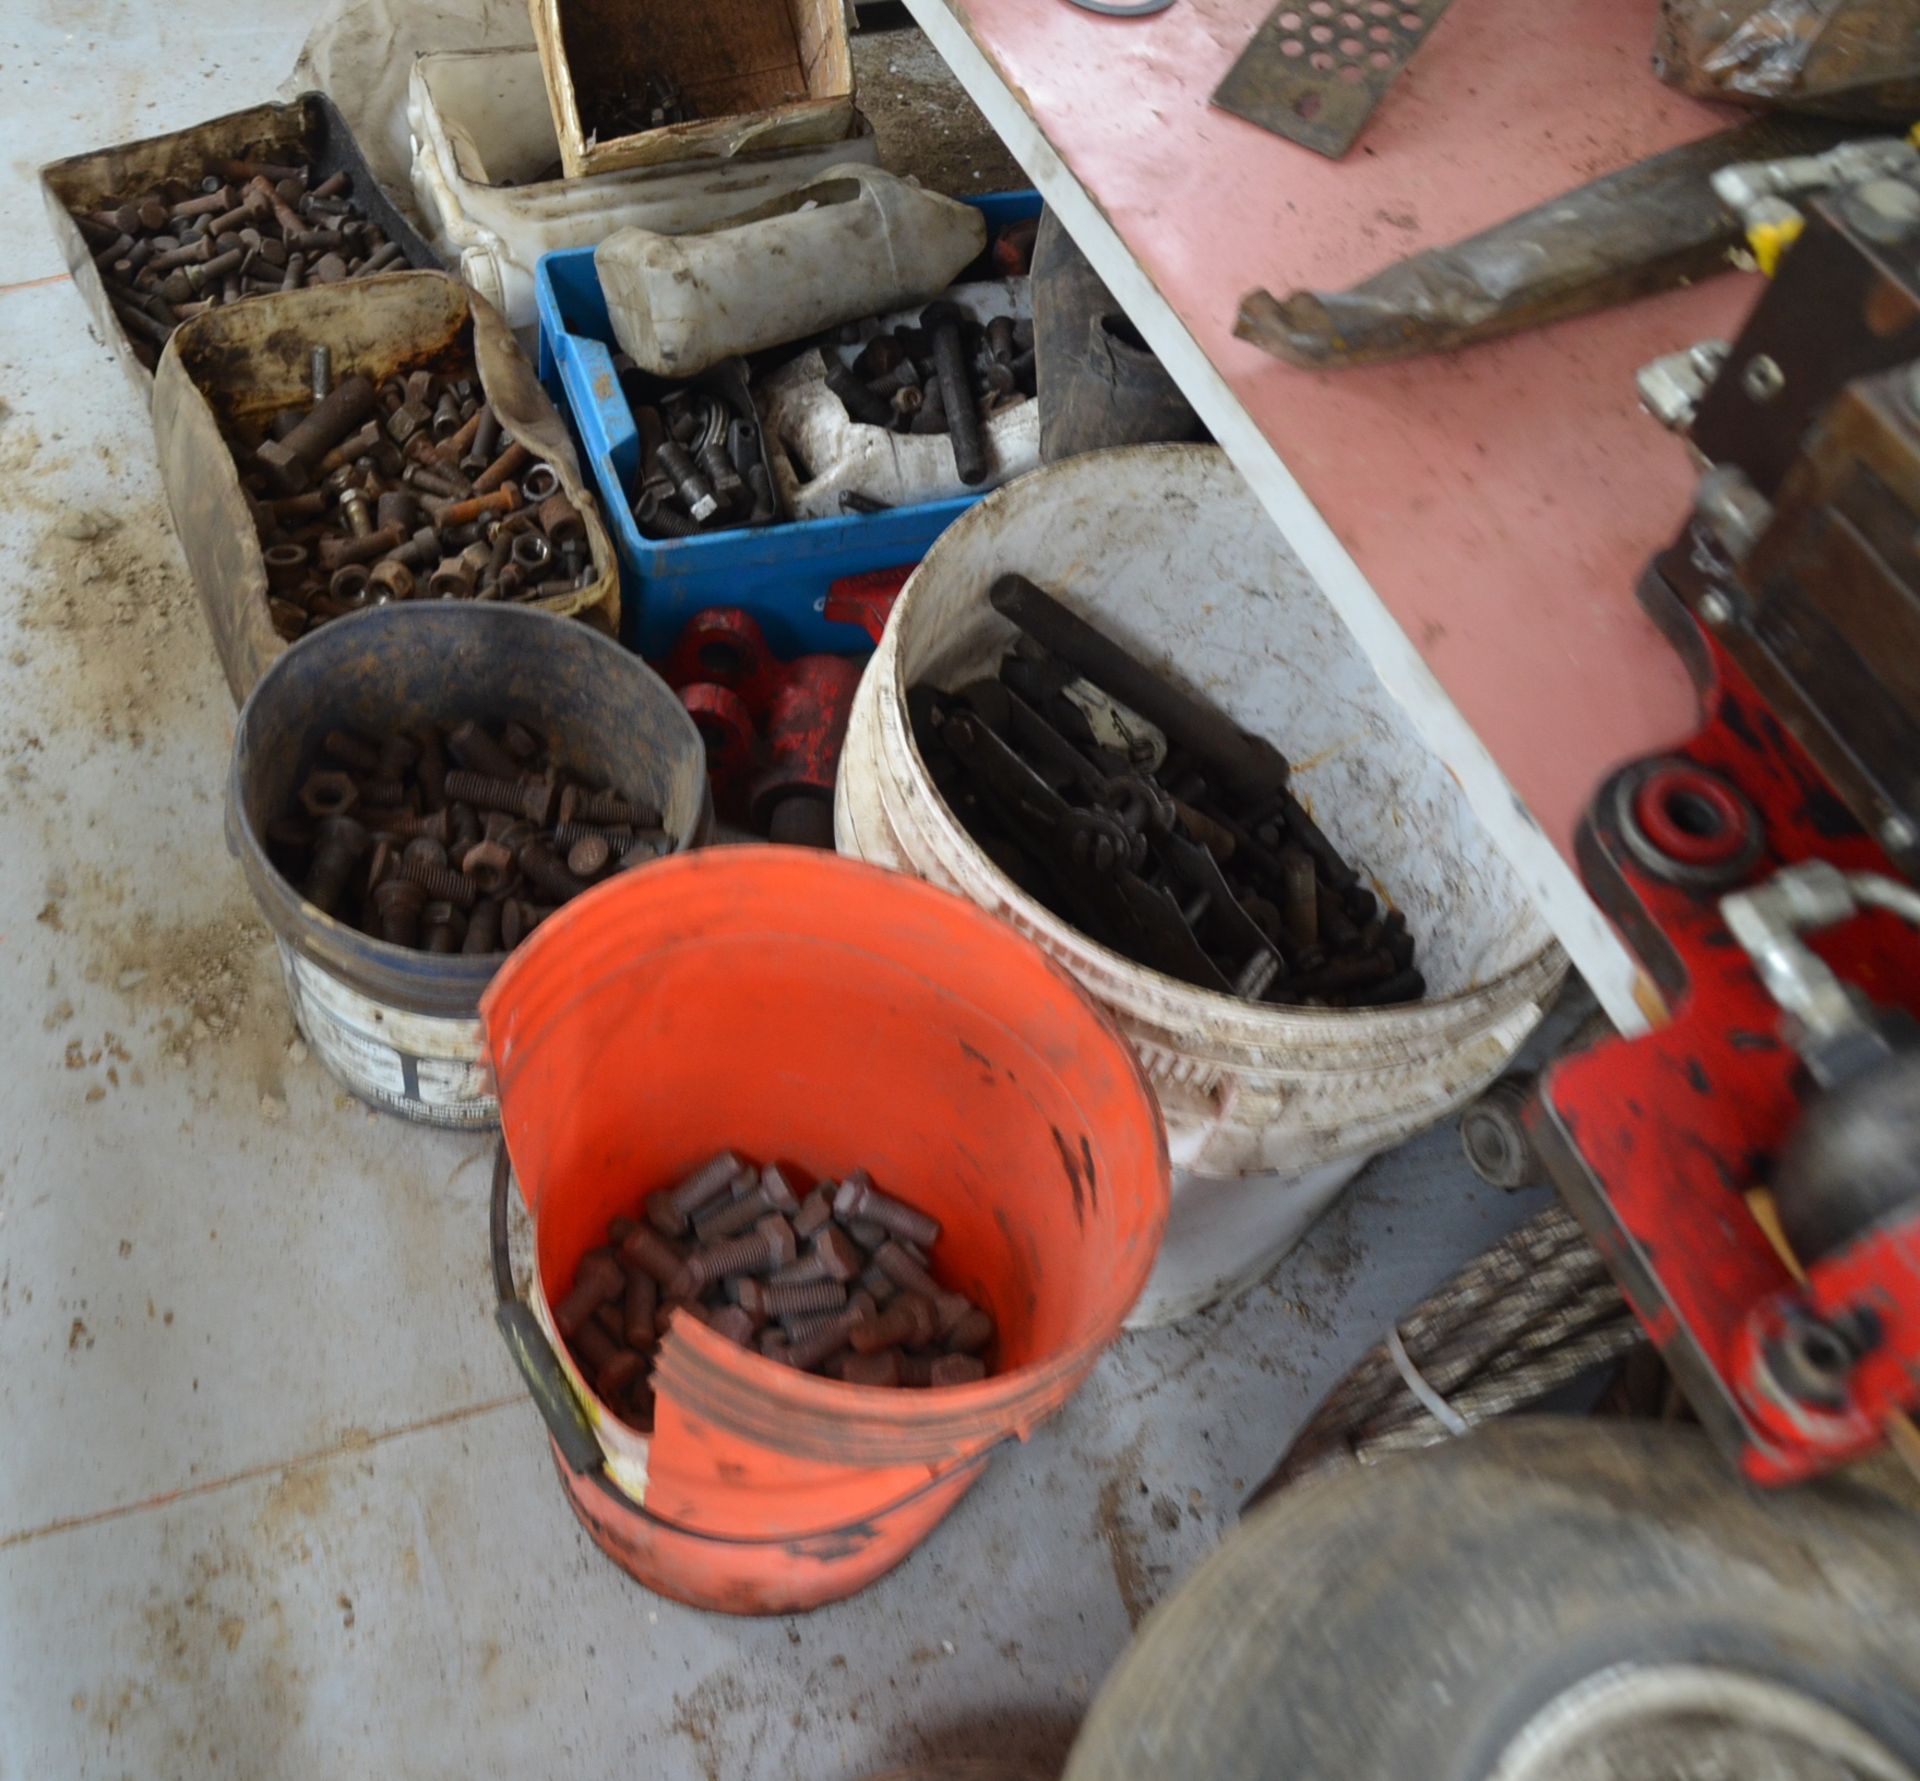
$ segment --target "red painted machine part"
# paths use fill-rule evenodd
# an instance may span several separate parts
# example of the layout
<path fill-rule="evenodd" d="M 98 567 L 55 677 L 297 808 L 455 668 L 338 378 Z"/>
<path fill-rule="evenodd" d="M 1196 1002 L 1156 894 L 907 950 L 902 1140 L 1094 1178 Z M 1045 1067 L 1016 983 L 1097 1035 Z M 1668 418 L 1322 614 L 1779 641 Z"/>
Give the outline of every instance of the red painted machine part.
<path fill-rule="evenodd" d="M 1559 1063 L 1546 1074 L 1532 1126 L 1542 1153 L 1705 1422 L 1754 1480 L 1772 1485 L 1810 1477 L 1874 1447 L 1888 1414 L 1920 1404 L 1920 1235 L 1914 1224 L 1881 1228 L 1813 1266 L 1800 1287 L 1746 1202 L 1801 1117 L 1812 1089 L 1782 1031 L 1782 1015 L 1719 915 L 1719 889 L 1695 890 L 1662 881 L 1633 856 L 1615 819 L 1617 777 L 1596 799 L 1580 837 L 1580 864 L 1589 885 L 1659 983 L 1672 1018 L 1647 1038 L 1609 1041 Z M 1708 636 L 1702 687 L 1707 724 L 1667 760 L 1721 777 L 1750 800 L 1764 829 L 1765 849 L 1741 882 L 1759 883 L 1784 864 L 1817 857 L 1846 870 L 1887 871 L 1887 863 L 1731 658 Z M 1792 1302 L 1822 1317 L 1863 1305 L 1875 1309 L 1884 1336 L 1851 1374 L 1852 1403 L 1837 1417 L 1781 1413 L 1760 1366 L 1760 1333 Z M 1920 1016 L 1920 933 L 1877 911 L 1807 938 L 1817 953 L 1876 1003 Z"/>

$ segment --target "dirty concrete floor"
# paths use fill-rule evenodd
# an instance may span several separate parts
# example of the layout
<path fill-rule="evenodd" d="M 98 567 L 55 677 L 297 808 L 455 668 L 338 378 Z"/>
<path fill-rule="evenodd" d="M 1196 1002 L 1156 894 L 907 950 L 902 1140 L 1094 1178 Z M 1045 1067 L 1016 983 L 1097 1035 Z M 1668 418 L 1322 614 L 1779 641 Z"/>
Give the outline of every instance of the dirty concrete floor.
<path fill-rule="evenodd" d="M 564 1508 L 528 1403 L 490 1322 L 485 1238 L 486 1142 L 411 1129 L 351 1103 L 307 1057 L 288 1020 L 271 944 L 222 841 L 222 788 L 234 714 L 164 510 L 144 405 L 95 338 L 54 251 L 29 174 L 40 159 L 188 123 L 267 95 L 291 62 L 303 24 L 235 0 L 131 10 L 37 0 L 0 23 L 6 149 L 0 221 L 0 1007 L 0 1715 L 0 1777 L 408 1777 L 621 1772 L 667 1781 L 836 1781 L 932 1754 L 987 1753 L 1052 1765 L 1140 1616 L 1204 1556 L 1307 1410 L 1386 1321 L 1529 1209 L 1467 1181 L 1445 1131 L 1383 1160 L 1264 1285 L 1181 1329 L 1124 1338 L 1059 1420 L 1005 1455 L 922 1550 L 860 1599 L 807 1617 L 753 1623 L 700 1615 L 646 1594 L 601 1559 Z"/>
<path fill-rule="evenodd" d="M 910 23 L 881 22 L 857 32 L 852 42 L 858 102 L 874 126 L 884 166 L 913 175 L 931 189 L 962 196 L 1025 187 L 1029 181 L 922 33 Z M 876 8 L 875 19 L 887 21 L 891 8 Z"/>

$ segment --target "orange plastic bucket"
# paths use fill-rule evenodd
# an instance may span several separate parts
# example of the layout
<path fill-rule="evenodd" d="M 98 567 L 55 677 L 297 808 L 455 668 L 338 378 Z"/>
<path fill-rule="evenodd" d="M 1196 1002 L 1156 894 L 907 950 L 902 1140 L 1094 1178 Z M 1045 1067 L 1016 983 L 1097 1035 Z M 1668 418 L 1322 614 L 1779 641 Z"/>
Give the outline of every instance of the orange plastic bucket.
<path fill-rule="evenodd" d="M 1085 1378 L 1146 1282 L 1168 1214 L 1169 1167 L 1159 1114 L 1130 1048 L 1092 1002 L 1033 945 L 971 904 L 923 883 L 803 848 L 730 847 L 658 862 L 587 895 L 547 921 L 498 973 L 481 1004 L 507 1144 L 534 1226 L 533 1312 L 558 1352 L 548 1311 L 612 1219 L 724 1147 L 836 1178 L 854 1167 L 943 1220 L 935 1271 L 992 1311 L 999 1329 L 998 1370 L 980 1384 L 929 1392 L 867 1388 L 795 1373 L 680 1317 L 657 1354 L 655 1431 L 648 1440 L 617 1424 L 563 1357 L 567 1381 L 612 1460 L 604 1468 L 559 1461 L 573 1507 L 603 1550 L 650 1588 L 700 1606 L 749 1613 L 795 1612 L 850 1594 L 899 1561 L 977 1478 L 991 1450 L 1054 1413 Z"/>

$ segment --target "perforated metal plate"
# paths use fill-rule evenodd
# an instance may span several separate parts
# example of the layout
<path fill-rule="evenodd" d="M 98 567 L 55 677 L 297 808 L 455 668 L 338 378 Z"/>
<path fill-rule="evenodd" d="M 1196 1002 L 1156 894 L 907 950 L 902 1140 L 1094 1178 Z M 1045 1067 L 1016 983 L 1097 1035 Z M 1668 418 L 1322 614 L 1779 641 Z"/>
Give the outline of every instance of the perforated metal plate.
<path fill-rule="evenodd" d="M 1451 0 L 1286 0 L 1268 17 L 1213 94 L 1213 104 L 1329 157 L 1341 157 L 1358 137 L 1384 93 L 1449 5 Z"/>

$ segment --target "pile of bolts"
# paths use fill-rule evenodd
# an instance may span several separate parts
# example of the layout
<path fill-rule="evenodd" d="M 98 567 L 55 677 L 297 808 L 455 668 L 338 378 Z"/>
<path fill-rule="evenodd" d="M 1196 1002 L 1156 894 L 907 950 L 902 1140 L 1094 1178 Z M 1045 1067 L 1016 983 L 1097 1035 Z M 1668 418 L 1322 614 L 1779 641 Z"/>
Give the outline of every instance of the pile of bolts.
<path fill-rule="evenodd" d="M 951 435 L 959 480 L 970 486 L 984 481 L 990 470 L 983 420 L 1032 397 L 1036 390 L 1032 323 L 1004 314 L 981 325 L 950 301 L 927 304 L 916 322 L 882 330 L 876 318 L 847 325 L 822 344 L 827 386 L 855 422 L 915 435 Z M 859 348 L 849 363 L 840 348 Z"/>
<path fill-rule="evenodd" d="M 339 172 L 310 186 L 311 170 L 307 165 L 224 160 L 212 162 L 197 185 L 180 178 L 165 178 L 143 192 L 115 198 L 73 219 L 89 246 L 115 313 L 131 337 L 135 353 L 150 370 L 177 325 L 204 310 L 254 295 L 346 280 L 403 267 L 404 251 L 353 203 L 348 176 Z"/>
<path fill-rule="evenodd" d="M 633 505 L 634 522 L 648 538 L 677 538 L 773 522 L 778 513 L 757 419 L 737 412 L 722 392 L 689 384 L 665 391 L 651 401 L 635 401 L 634 416 L 639 445 L 640 476 Z M 631 372 L 631 360 L 619 361 Z"/>
<path fill-rule="evenodd" d="M 334 618 L 369 607 L 417 598 L 524 601 L 548 598 L 590 585 L 595 578 L 584 521 L 551 467 L 505 433 L 469 362 L 441 373 L 426 368 L 395 374 L 378 385 L 360 372 L 333 381 L 329 347 L 311 350 L 312 406 L 276 415 L 264 439 L 238 449 L 267 573 L 270 614 L 277 634 L 289 641 Z"/>
<path fill-rule="evenodd" d="M 1021 888 L 1093 939 L 1133 961 L 1199 987 L 1251 1001 L 1334 1008 L 1376 1007 L 1419 1000 L 1426 988 L 1405 918 L 1366 883 L 1289 786 L 1289 764 L 1275 747 L 1173 685 L 1026 578 L 1009 573 L 992 584 L 989 604 L 1022 634 L 995 674 L 949 693 L 923 682 L 906 699 L 915 740 L 945 802 L 978 845 Z"/>
<path fill-rule="evenodd" d="M 675 1311 L 683 1311 L 732 1341 L 785 1366 L 863 1386 L 935 1388 L 979 1382 L 989 1370 L 982 1356 L 995 1339 L 993 1318 L 963 1295 L 944 1290 L 930 1272 L 930 1252 L 942 1233 L 938 1220 L 877 1188 L 863 1169 L 799 1194 L 776 1162 L 757 1168 L 729 1150 L 711 1159 L 674 1186 L 649 1195 L 639 1216 L 612 1219 L 606 1244 L 581 1257 L 569 1292 L 552 1308 L 555 1325 L 597 1396 L 642 1432 L 653 1426 L 650 1360 Z"/>
<path fill-rule="evenodd" d="M 486 955 L 511 951 L 558 906 L 614 873 L 672 851 L 658 812 L 605 786 L 588 785 L 553 764 L 545 741 L 522 723 L 507 722 L 496 735 L 469 718 L 447 724 L 431 722 L 375 740 L 345 729 L 329 730 L 291 808 L 267 825 L 266 840 L 277 869 L 316 907 L 383 941 L 428 952 Z"/>

